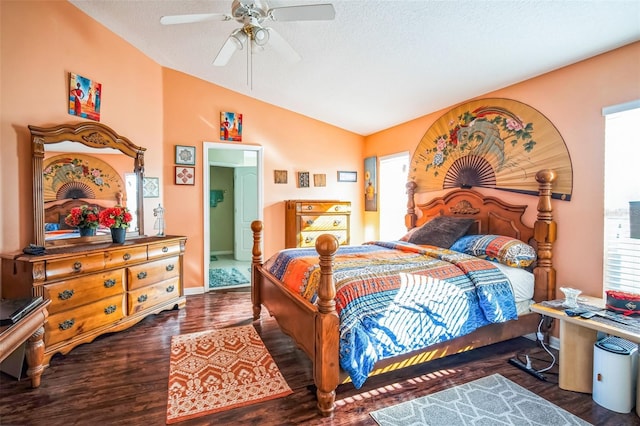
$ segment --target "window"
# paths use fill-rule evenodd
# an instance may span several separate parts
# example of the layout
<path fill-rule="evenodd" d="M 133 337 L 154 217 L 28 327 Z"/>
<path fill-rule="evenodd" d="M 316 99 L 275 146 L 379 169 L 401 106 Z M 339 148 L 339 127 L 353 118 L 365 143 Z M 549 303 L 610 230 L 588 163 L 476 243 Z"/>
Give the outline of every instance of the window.
<path fill-rule="evenodd" d="M 640 177 L 638 160 L 640 156 L 640 141 L 638 140 L 637 125 L 640 121 L 640 100 L 626 104 L 603 109 L 606 120 L 605 131 L 604 206 L 604 290 L 615 290 L 640 293 Z"/>
<path fill-rule="evenodd" d="M 380 158 L 379 193 L 380 219 L 379 217 L 379 231 L 380 239 L 385 241 L 396 240 L 402 237 L 407 232 L 404 222 L 404 218 L 407 212 L 407 202 L 406 187 L 409 164 L 409 152 L 402 153 L 386 156 Z"/>

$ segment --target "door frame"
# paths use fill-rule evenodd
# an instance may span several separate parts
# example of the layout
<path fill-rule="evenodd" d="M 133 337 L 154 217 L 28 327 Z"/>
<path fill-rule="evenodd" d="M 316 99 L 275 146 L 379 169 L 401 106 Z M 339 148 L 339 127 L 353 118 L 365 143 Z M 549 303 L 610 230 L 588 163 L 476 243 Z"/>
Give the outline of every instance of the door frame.
<path fill-rule="evenodd" d="M 263 147 L 258 145 L 239 144 L 235 144 L 211 142 L 203 142 L 203 221 L 203 244 L 204 248 L 203 259 L 203 269 L 205 278 L 203 281 L 203 288 L 206 293 L 209 289 L 207 284 L 210 259 L 210 209 L 209 205 L 210 189 L 210 166 L 221 166 L 232 167 L 235 165 L 221 162 L 216 162 L 209 158 L 209 154 L 210 150 L 234 151 L 255 151 L 257 156 L 257 204 L 258 220 L 263 220 L 263 187 L 264 166 L 263 163 Z"/>

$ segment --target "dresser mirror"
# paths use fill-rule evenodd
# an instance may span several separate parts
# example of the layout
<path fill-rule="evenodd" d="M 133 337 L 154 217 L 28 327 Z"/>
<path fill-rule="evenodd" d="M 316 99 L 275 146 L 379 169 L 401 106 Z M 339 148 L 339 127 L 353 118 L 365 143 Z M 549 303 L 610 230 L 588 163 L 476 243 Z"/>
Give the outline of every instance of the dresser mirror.
<path fill-rule="evenodd" d="M 105 125 L 89 121 L 43 128 L 30 125 L 33 159 L 34 241 L 39 246 L 59 246 L 112 240 L 108 228 L 99 227 L 94 236 L 81 236 L 78 229 L 65 223 L 65 219 L 73 207 L 90 206 L 100 210 L 118 205 L 127 207 L 134 217 L 126 233 L 131 236 L 138 236 L 144 233 L 143 212 L 143 200 L 144 148 L 137 146 Z"/>

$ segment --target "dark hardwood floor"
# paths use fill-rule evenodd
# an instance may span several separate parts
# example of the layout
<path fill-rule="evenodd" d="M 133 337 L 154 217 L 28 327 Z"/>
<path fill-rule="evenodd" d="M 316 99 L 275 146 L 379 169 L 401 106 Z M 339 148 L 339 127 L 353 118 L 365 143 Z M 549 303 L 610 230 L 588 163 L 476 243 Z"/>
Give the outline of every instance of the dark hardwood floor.
<path fill-rule="evenodd" d="M 186 309 L 169 311 L 150 317 L 126 331 L 100 337 L 91 343 L 79 346 L 65 356 L 55 355 L 43 375 L 40 389 L 31 389 L 29 380 L 19 381 L 5 374 L 0 375 L 0 425 L 164 425 L 166 418 L 170 341 L 172 336 L 209 329 L 252 324 L 249 290 L 235 290 L 188 297 Z M 262 318 L 255 326 L 294 393 L 289 396 L 179 423 L 183 425 L 236 424 L 272 425 L 293 424 L 334 425 L 375 425 L 369 412 L 496 373 L 504 376 L 594 425 L 640 425 L 640 419 L 635 413 L 621 414 L 610 411 L 594 403 L 590 395 L 559 390 L 556 376 L 549 375 L 549 382 L 543 382 L 508 364 L 507 360 L 519 351 L 529 351 L 532 357 L 544 359 L 533 363 L 544 368 L 548 356 L 531 341 L 521 338 L 424 364 L 370 378 L 359 391 L 350 384 L 341 385 L 338 390 L 336 414 L 332 419 L 323 418 L 316 413 L 309 359 L 278 328 L 263 309 Z"/>

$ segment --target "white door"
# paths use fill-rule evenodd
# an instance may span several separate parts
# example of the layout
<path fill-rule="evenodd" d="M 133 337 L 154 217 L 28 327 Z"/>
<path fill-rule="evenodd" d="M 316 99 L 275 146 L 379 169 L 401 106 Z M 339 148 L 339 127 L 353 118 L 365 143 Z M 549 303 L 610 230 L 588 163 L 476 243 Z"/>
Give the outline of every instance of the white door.
<path fill-rule="evenodd" d="M 404 217 L 407 211 L 407 202 L 406 187 L 409 163 L 409 152 L 402 153 L 386 156 L 380 158 L 380 167 L 379 180 L 380 184 L 379 193 L 379 197 L 380 215 L 379 219 L 380 239 L 384 241 L 397 240 L 403 236 L 406 232 L 406 228 L 404 225 Z"/>
<path fill-rule="evenodd" d="M 234 172 L 234 259 L 241 261 L 251 261 L 252 255 L 253 237 L 251 226 L 252 221 L 258 219 L 258 208 L 257 203 L 258 197 L 257 172 L 255 167 L 235 167 Z"/>

